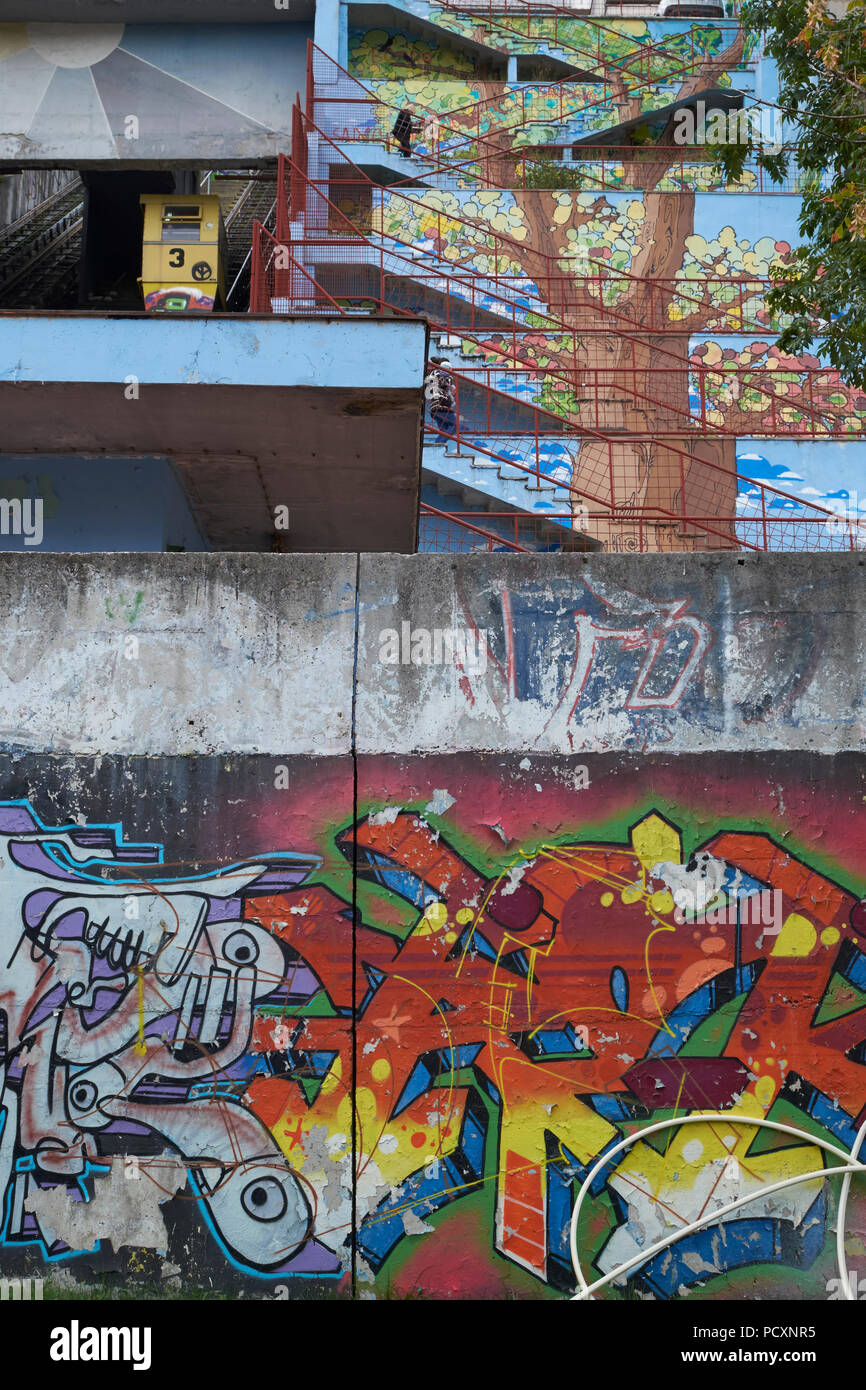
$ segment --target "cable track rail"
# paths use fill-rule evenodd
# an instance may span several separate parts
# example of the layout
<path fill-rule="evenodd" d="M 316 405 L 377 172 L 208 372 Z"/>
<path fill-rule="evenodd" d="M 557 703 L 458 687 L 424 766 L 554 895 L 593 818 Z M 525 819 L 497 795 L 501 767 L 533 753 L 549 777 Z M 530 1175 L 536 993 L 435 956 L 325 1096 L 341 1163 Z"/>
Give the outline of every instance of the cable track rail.
<path fill-rule="evenodd" d="M 11 222 L 0 228 L 0 253 L 4 253 L 8 246 L 17 242 L 22 234 L 29 235 L 34 225 L 57 206 L 76 194 L 78 203 L 84 200 L 84 188 L 76 174 L 64 184 Z"/>
<path fill-rule="evenodd" d="M 79 180 L 73 179 L 5 229 L 5 234 L 0 245 L 0 303 L 35 271 L 41 268 L 49 252 L 62 252 L 74 236 L 79 235 L 83 226 L 84 187 Z"/>
<path fill-rule="evenodd" d="M 52 254 L 56 254 L 58 275 L 45 277 L 42 282 L 42 293 L 38 296 L 41 302 L 50 297 L 53 289 L 62 275 L 75 269 L 77 262 L 73 260 L 68 261 L 60 254 L 80 238 L 84 224 L 83 212 L 76 217 L 72 219 L 61 229 L 56 229 L 44 244 L 30 247 L 29 253 L 18 266 L 0 265 L 0 306 L 6 306 L 10 293 L 20 294 L 22 285 L 27 285 L 32 278 L 37 279 L 41 276 L 46 259 Z"/>

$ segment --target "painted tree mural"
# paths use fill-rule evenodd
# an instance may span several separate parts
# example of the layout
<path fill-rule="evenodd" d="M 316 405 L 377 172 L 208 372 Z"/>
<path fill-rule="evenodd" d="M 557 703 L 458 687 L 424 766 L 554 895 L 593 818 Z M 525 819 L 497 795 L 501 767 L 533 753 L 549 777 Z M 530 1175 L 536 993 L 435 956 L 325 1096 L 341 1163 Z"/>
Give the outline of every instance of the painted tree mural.
<path fill-rule="evenodd" d="M 697 370 L 693 377 L 693 391 L 698 395 L 700 407 L 709 422 L 739 435 L 754 436 L 783 433 L 804 437 L 861 437 L 866 431 L 866 392 L 845 384 L 837 371 L 823 367 L 819 359 L 809 354 L 794 356 L 784 354 L 774 345 L 759 340 L 741 347 L 706 341 L 693 349 L 690 360 Z"/>
<path fill-rule="evenodd" d="M 564 137 L 604 131 L 626 119 L 626 101 L 645 116 L 665 109 L 676 97 L 682 79 L 718 57 L 725 43 L 725 31 L 714 23 L 689 26 L 658 39 L 643 20 L 604 26 L 558 17 L 506 15 L 486 16 L 482 22 L 445 11 L 436 14 L 437 26 L 504 56 L 534 54 L 532 86 L 513 86 L 491 75 L 491 60 L 380 28 L 354 34 L 350 41 L 350 67 L 387 106 L 399 106 L 408 100 L 442 115 L 447 131 L 493 137 L 511 130 L 514 147 L 562 143 Z M 565 64 L 575 70 L 574 79 L 545 83 L 544 75 L 554 76 Z M 717 84 L 721 89 L 731 85 L 730 72 L 719 70 Z"/>
<path fill-rule="evenodd" d="M 733 517 L 737 490 L 733 440 L 698 438 L 682 428 L 689 415 L 689 335 L 701 329 L 708 314 L 690 303 L 688 327 L 679 333 L 671 320 L 662 331 L 645 330 L 657 311 L 655 282 L 683 278 L 688 240 L 694 236 L 694 194 L 690 191 L 663 192 L 658 189 L 668 172 L 669 160 L 661 154 L 656 163 L 643 147 L 640 164 L 624 171 L 624 186 L 643 193 L 627 202 L 545 189 L 514 190 L 509 211 L 494 211 L 495 200 L 485 188 L 461 207 L 460 214 L 508 234 L 517 269 L 543 292 L 552 275 L 586 270 L 587 258 L 604 261 L 611 270 L 627 270 L 631 278 L 616 285 L 616 307 L 623 333 L 581 337 L 577 358 L 561 359 L 554 345 L 548 355 L 553 375 L 567 377 L 584 369 L 627 369 L 636 388 L 632 396 L 620 393 L 598 419 L 606 438 L 586 436 L 581 443 L 574 482 L 577 502 L 612 503 L 626 517 L 632 509 L 657 509 L 661 515 L 675 517 L 681 512 L 712 518 Z M 604 68 L 606 103 L 615 106 L 619 125 L 638 120 L 647 110 L 646 75 L 623 66 L 626 58 L 636 52 L 635 36 L 615 33 L 608 43 Z M 672 84 L 668 75 L 678 61 L 668 59 L 668 73 L 659 72 L 663 107 L 716 89 L 742 61 L 747 40 L 740 31 L 721 53 L 713 43 L 690 72 Z M 487 174 L 494 184 L 508 187 L 517 127 L 505 124 L 496 129 L 494 158 L 487 147 Z M 575 297 L 562 312 L 563 326 L 583 329 L 593 309 L 592 290 L 575 277 Z M 659 547 L 691 547 L 694 538 L 681 533 L 683 528 L 659 522 Z M 504 94 L 504 84 L 485 80 L 474 84 L 480 101 Z M 672 114 L 658 134 L 659 145 L 673 144 Z M 729 544 L 733 533 L 725 523 L 718 525 L 717 544 Z M 652 370 L 662 362 L 672 368 L 667 375 Z M 474 24 L 470 34 L 479 39 L 484 29 Z M 488 45 L 499 41 L 487 34 Z"/>
<path fill-rule="evenodd" d="M 443 112 L 443 144 L 453 161 L 477 160 L 465 168 L 482 176 L 463 193 L 413 189 L 410 197 L 386 191 L 378 201 L 377 230 L 423 246 L 457 271 L 516 277 L 538 301 L 522 335 L 489 333 L 482 345 L 495 359 L 538 375 L 538 404 L 573 421 L 581 438 L 572 483 L 575 503 L 616 507 L 616 519 L 598 537 L 612 547 L 630 548 L 629 512 L 658 511 L 652 549 L 723 547 L 732 543 L 737 488 L 734 437 L 770 430 L 798 435 L 854 435 L 864 430 L 863 400 L 831 373 L 815 376 L 815 359 L 783 360 L 765 342 L 734 350 L 694 339 L 706 334 L 778 332 L 763 302 L 768 280 L 791 258 L 790 242 L 768 234 L 750 242 L 728 225 L 706 238 L 695 229 L 695 192 L 707 181 L 672 176 L 669 147 L 674 144 L 674 106 L 730 94 L 731 75 L 748 57 L 751 39 L 731 26 L 693 25 L 659 38 L 643 21 L 605 27 L 580 22 L 514 18 L 478 19 L 437 12 L 437 23 L 504 54 L 543 50 L 584 67 L 580 79 L 514 90 L 459 51 L 373 30 L 352 39 L 353 70 L 390 105 L 414 104 Z M 602 128 L 616 145 L 636 141 L 616 169 L 617 191 L 515 187 L 515 161 L 527 144 L 561 144 Z M 765 378 L 741 381 L 750 367 L 779 374 L 770 394 Z M 668 519 L 684 515 L 709 519 L 697 532 Z M 701 415 L 703 434 L 690 422 Z"/>

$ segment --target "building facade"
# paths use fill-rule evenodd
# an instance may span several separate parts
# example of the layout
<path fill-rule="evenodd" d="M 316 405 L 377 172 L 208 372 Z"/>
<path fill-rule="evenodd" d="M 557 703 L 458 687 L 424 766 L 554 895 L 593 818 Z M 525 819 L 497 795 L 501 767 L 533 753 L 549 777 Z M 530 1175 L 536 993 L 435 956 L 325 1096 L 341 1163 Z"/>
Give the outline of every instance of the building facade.
<path fill-rule="evenodd" d="M 0 0 L 0 933 L 0 1268 L 5 1289 L 27 1279 L 231 1297 L 657 1300 L 839 1298 L 866 1231 L 862 1194 L 845 1208 L 825 1171 L 859 1151 L 866 1113 L 863 561 L 866 399 L 814 356 L 784 357 L 765 295 L 796 244 L 803 180 L 772 67 L 729 3 L 613 0 L 116 0 L 107 24 L 101 0 Z M 726 184 L 712 154 L 749 124 L 793 152 L 783 183 L 752 167 Z"/>

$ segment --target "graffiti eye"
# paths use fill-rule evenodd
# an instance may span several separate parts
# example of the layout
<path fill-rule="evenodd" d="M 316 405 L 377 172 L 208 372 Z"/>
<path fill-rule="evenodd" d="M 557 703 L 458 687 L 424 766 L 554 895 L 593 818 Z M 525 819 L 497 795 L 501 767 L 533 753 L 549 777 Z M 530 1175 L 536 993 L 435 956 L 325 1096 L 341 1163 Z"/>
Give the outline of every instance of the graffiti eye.
<path fill-rule="evenodd" d="M 278 1220 L 285 1213 L 288 1204 L 286 1194 L 282 1185 L 273 1177 L 265 1176 L 250 1182 L 244 1189 L 241 1195 L 241 1202 L 245 1211 L 255 1220 L 266 1222 Z"/>
<path fill-rule="evenodd" d="M 91 1081 L 79 1081 L 73 1083 L 70 1089 L 69 1095 L 72 1106 L 80 1112 L 92 1110 L 98 1098 L 98 1091 L 96 1085 Z"/>
<path fill-rule="evenodd" d="M 223 952 L 224 957 L 231 963 L 235 965 L 248 965 L 254 963 L 259 955 L 259 947 L 254 937 L 246 931 L 240 930 L 231 934 L 224 943 Z"/>

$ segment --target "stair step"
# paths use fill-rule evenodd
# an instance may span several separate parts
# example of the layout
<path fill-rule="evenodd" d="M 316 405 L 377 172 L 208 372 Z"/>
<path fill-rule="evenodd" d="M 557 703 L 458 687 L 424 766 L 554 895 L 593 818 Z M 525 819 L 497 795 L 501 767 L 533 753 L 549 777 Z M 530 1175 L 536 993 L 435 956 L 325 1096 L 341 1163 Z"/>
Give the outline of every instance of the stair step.
<path fill-rule="evenodd" d="M 495 471 L 502 480 L 522 482 L 529 490 L 540 491 L 555 491 L 558 486 L 554 483 L 529 481 L 535 475 L 530 475 L 526 469 L 521 468 L 516 464 L 509 466 L 508 461 L 492 460 L 480 460 L 476 458 L 473 463 L 473 468 L 479 471 Z"/>

